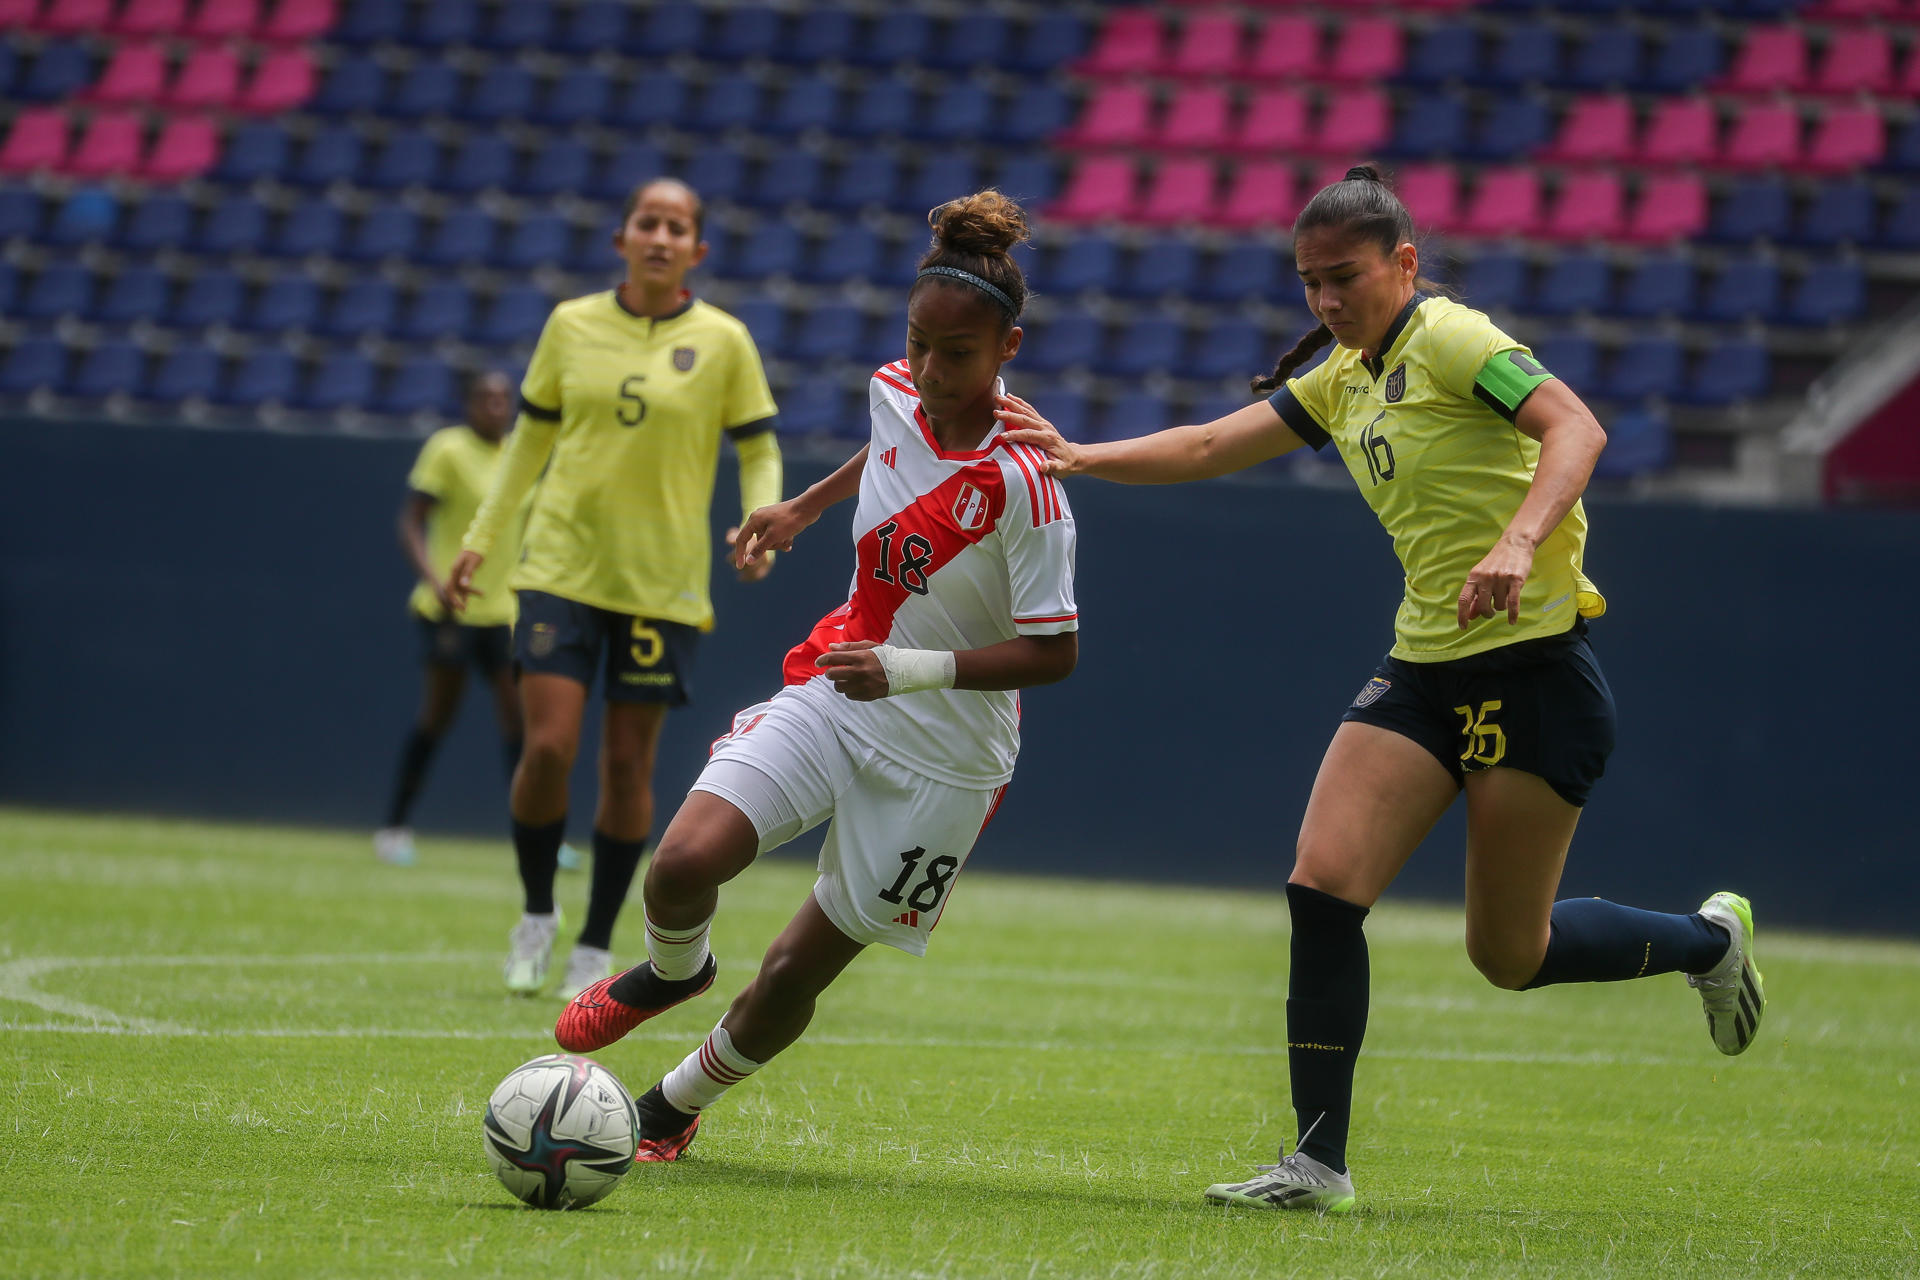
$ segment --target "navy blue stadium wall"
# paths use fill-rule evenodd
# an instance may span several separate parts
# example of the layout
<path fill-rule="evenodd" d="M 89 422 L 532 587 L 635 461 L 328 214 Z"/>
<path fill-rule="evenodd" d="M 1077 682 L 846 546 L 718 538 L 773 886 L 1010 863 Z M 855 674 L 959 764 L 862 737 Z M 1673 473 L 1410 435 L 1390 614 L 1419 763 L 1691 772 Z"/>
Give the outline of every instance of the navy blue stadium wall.
<path fill-rule="evenodd" d="M 0 798 L 12 803 L 374 826 L 416 694 L 414 642 L 402 603 L 408 585 L 391 530 L 412 443 L 0 420 L 6 472 L 0 511 Z M 1909 674 L 1920 610 L 1908 579 L 1920 556 L 1920 518 L 1910 513 L 1721 511 L 1595 502 L 1590 568 L 1612 603 L 1593 635 L 1623 711 L 1619 749 L 1576 840 L 1565 888 L 1673 909 L 1726 884 L 1753 895 L 1773 921 L 1879 931 L 1911 930 L 1920 887 L 1912 808 L 1920 686 Z M 1136 490 L 1083 482 L 1072 490 L 1081 528 L 1082 667 L 1071 682 L 1027 695 L 1022 770 L 977 857 L 983 867 L 1274 888 L 1284 882 L 1298 818 L 1329 730 L 1386 645 L 1399 580 L 1385 537 L 1350 490 L 1219 485 Z M 782 652 L 846 591 L 845 514 L 829 517 L 762 586 L 717 585 L 721 625 L 701 653 L 698 705 L 671 718 L 659 778 L 663 823 L 734 708 L 773 690 Z M 417 820 L 428 829 L 499 832 L 505 808 L 489 715 L 476 695 L 433 775 Z M 1458 805 L 1395 892 L 1457 901 L 1461 838 Z M 575 834 L 586 832 L 592 789 L 588 755 L 579 774 Z M 724 463 L 720 518 L 734 502 Z"/>

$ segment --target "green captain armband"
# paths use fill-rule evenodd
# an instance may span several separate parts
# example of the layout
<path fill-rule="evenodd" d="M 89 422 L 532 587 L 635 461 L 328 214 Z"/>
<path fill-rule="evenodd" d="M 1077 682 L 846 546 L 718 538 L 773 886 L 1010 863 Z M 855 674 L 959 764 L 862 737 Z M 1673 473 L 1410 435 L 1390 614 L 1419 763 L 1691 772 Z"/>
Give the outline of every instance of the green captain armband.
<path fill-rule="evenodd" d="M 1475 380 L 1474 396 L 1495 411 L 1506 421 L 1511 423 L 1526 400 L 1540 385 L 1554 376 L 1525 351 L 1514 349 L 1500 352 L 1488 359 Z"/>

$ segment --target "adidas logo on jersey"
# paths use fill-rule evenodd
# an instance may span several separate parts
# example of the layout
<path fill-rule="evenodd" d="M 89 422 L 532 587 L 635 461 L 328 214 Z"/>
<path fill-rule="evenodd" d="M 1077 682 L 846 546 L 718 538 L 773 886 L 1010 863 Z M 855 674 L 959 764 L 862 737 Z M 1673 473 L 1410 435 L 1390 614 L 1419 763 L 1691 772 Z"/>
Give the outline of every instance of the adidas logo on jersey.
<path fill-rule="evenodd" d="M 890 468 L 897 468 L 897 457 L 898 451 L 897 446 L 886 449 L 880 456 L 882 462 Z"/>
<path fill-rule="evenodd" d="M 893 923 L 905 925 L 909 927 L 917 927 L 919 911 L 915 910 L 909 910 L 894 918 Z"/>

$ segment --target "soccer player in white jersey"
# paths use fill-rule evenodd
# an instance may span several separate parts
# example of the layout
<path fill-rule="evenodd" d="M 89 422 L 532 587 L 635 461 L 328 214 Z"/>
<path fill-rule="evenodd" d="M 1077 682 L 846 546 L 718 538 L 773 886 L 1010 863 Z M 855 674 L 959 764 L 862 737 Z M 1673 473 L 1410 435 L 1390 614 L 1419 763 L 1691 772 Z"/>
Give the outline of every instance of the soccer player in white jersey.
<path fill-rule="evenodd" d="M 870 383 L 871 442 L 843 467 L 796 498 L 753 513 L 735 552 L 742 565 L 771 549 L 783 549 L 828 506 L 858 492 L 851 596 L 787 656 L 780 693 L 740 712 L 661 841 L 644 881 L 648 962 L 583 990 L 560 1016 L 555 1038 L 569 1052 L 599 1051 L 650 1018 L 707 990 L 718 971 L 707 940 L 720 886 L 766 852 L 829 819 L 816 886 L 708 1038 L 639 1100 L 642 1162 L 675 1160 L 692 1139 L 705 1109 L 803 1034 L 820 994 L 870 942 L 922 955 L 968 855 L 1011 776 L 1019 744 L 1019 689 L 1065 679 L 1077 662 L 1077 611 L 1072 588 L 1076 528 L 1059 485 L 1044 473 L 1034 450 L 1002 440 L 994 412 L 1009 404 L 998 371 L 1020 349 L 1025 280 L 1008 251 L 1028 233 L 1018 204 L 986 190 L 933 211 L 934 240 L 908 298 L 907 358 L 876 371 Z"/>

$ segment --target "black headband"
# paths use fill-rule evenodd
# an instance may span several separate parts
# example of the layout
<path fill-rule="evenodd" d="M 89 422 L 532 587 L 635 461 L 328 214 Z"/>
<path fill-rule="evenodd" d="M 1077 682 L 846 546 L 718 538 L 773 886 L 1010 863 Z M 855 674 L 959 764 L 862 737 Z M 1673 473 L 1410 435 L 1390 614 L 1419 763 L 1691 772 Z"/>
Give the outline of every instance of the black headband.
<path fill-rule="evenodd" d="M 986 279 L 973 273 L 955 267 L 935 265 L 927 267 L 919 271 L 916 282 L 929 276 L 937 276 L 959 280 L 983 291 L 999 303 L 1011 317 L 1018 317 L 1018 308 L 1011 297 L 1005 292 Z"/>

